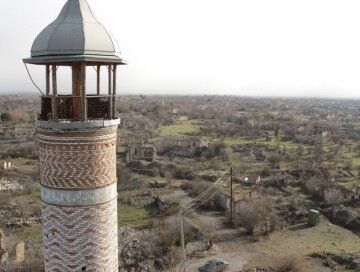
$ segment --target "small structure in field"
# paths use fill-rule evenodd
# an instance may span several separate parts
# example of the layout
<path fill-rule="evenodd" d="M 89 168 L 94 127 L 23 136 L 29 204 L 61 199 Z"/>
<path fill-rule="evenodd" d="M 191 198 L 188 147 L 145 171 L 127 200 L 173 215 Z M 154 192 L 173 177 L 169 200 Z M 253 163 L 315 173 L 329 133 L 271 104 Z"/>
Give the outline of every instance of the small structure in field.
<path fill-rule="evenodd" d="M 17 243 L 15 247 L 15 263 L 21 263 L 25 261 L 25 245 L 23 241 L 21 241 Z"/>
<path fill-rule="evenodd" d="M 2 165 L 2 169 L 7 170 L 12 168 L 12 162 L 3 161 Z"/>
<path fill-rule="evenodd" d="M 315 226 L 319 224 L 320 220 L 320 212 L 316 210 L 312 209 L 309 211 L 308 218 L 308 224 L 312 226 Z"/>

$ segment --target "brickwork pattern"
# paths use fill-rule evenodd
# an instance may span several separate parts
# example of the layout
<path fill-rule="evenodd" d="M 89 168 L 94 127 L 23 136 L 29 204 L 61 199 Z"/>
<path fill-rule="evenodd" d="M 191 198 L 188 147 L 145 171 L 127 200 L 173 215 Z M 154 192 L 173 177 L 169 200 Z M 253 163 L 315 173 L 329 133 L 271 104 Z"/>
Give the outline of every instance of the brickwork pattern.
<path fill-rule="evenodd" d="M 40 176 L 41 184 L 49 187 L 60 188 L 96 188 L 106 186 L 116 181 L 116 130 L 112 127 L 109 129 L 75 130 L 62 132 L 40 129 L 38 134 L 39 140 Z"/>
<path fill-rule="evenodd" d="M 117 200 L 115 199 L 108 203 L 94 206 L 84 207 L 59 207 L 48 205 L 43 202 L 43 215 L 44 241 L 45 251 L 44 255 L 45 263 L 45 271 L 58 272 L 76 272 L 80 271 L 95 272 L 107 272 L 118 271 L 118 254 L 117 219 Z"/>

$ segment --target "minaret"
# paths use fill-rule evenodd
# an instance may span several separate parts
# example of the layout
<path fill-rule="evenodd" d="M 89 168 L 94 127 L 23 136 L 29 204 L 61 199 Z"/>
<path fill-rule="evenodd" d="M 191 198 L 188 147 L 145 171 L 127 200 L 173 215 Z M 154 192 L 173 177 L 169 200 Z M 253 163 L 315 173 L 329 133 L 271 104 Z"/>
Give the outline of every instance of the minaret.
<path fill-rule="evenodd" d="M 121 57 L 117 43 L 112 36 L 96 18 L 85 0 L 68 0 L 56 20 L 46 27 L 36 38 L 31 49 L 31 57 L 23 60 L 26 63 L 41 65 L 45 67 L 46 92 L 41 98 L 41 114 L 36 122 L 38 134 L 42 210 L 45 271 L 67 272 L 74 271 L 118 271 L 117 181 L 116 174 L 116 149 L 117 127 L 120 121 L 116 116 L 115 104 L 116 92 L 116 78 L 117 66 L 125 63 Z M 71 69 L 72 90 L 57 90 L 57 73 L 62 69 Z M 90 95 L 86 88 L 86 70 L 96 69 L 97 79 L 96 93 Z M 105 69 L 107 73 L 105 80 L 109 83 L 105 91 L 100 89 L 100 69 Z"/>

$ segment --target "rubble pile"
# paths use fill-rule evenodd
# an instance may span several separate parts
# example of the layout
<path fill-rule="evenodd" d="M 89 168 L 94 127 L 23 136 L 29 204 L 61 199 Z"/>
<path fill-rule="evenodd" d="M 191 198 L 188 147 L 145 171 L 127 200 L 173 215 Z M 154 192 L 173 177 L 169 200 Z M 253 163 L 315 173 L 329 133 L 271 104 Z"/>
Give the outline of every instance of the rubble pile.
<path fill-rule="evenodd" d="M 120 203 L 133 206 L 134 207 L 139 208 L 150 205 L 154 203 L 154 198 L 153 194 L 149 191 L 146 191 L 138 195 L 131 197 L 120 198 L 119 201 Z"/>
<path fill-rule="evenodd" d="M 276 148 L 272 146 L 264 144 L 238 144 L 236 145 L 232 145 L 232 148 L 234 152 L 239 153 L 242 157 L 242 159 L 249 162 L 260 161 L 265 161 L 270 154 L 276 151 Z"/>
<path fill-rule="evenodd" d="M 332 253 L 327 252 L 323 251 L 325 252 L 314 253 L 310 255 L 308 255 L 312 258 L 320 260 L 325 267 L 329 267 L 330 269 L 334 269 L 336 270 L 338 265 L 339 265 L 346 269 L 353 271 L 358 271 L 360 268 L 360 253 L 356 253 L 347 255 L 336 255 Z"/>
<path fill-rule="evenodd" d="M 11 229 L 25 227 L 30 227 L 34 224 L 40 224 L 41 222 L 41 217 L 39 217 L 33 216 L 25 219 L 23 213 L 19 207 L 15 204 L 9 204 L 7 205 L 1 205 L 0 208 L 0 214 L 4 219 L 5 224 L 4 224 L 6 229 Z"/>
<path fill-rule="evenodd" d="M 166 248 L 156 244 L 159 242 L 154 232 L 150 230 L 142 230 L 131 227 L 124 227 L 119 227 L 119 238 L 122 242 L 119 246 L 119 252 L 120 272 L 130 272 L 141 271 L 145 272 L 158 271 L 169 271 L 169 267 L 173 264 L 175 264 L 174 259 L 176 258 L 177 252 L 173 252 L 171 248 Z M 153 250 L 155 246 L 157 249 Z"/>
<path fill-rule="evenodd" d="M 21 186 L 17 181 L 12 181 L 1 179 L 0 182 L 0 191 L 18 190 L 24 189 L 23 188 L 22 184 Z"/>

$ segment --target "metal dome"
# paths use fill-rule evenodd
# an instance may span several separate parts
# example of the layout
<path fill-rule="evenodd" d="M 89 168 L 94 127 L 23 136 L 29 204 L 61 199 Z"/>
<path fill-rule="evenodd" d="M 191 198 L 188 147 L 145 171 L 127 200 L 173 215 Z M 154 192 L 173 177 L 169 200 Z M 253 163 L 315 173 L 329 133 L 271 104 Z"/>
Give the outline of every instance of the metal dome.
<path fill-rule="evenodd" d="M 120 64 L 125 64 L 120 55 L 120 49 L 115 39 L 107 30 L 96 18 L 86 0 L 68 0 L 64 6 L 56 20 L 49 25 L 38 35 L 33 43 L 31 51 L 31 58 L 24 59 L 25 63 L 41 64 L 55 62 L 71 62 L 78 61 L 101 62 L 114 62 Z"/>

